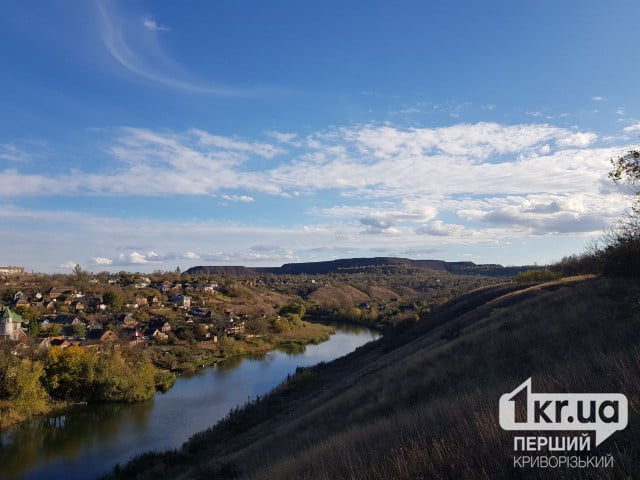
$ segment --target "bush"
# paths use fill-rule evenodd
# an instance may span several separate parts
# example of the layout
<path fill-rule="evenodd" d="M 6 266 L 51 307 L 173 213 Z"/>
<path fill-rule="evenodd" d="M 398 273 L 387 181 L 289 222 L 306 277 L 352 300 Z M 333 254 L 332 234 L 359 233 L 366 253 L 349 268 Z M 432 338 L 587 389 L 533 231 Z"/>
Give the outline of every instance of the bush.
<path fill-rule="evenodd" d="M 516 277 L 517 282 L 544 281 L 550 281 L 558 279 L 562 277 L 562 273 L 553 271 L 549 269 L 534 269 L 519 273 Z"/>
<path fill-rule="evenodd" d="M 291 327 L 289 323 L 285 318 L 281 317 L 279 317 L 273 321 L 273 326 L 277 333 L 281 333 L 292 330 L 291 329 Z"/>
<path fill-rule="evenodd" d="M 614 243 L 605 247 L 601 254 L 603 259 L 605 275 L 613 276 L 636 277 L 640 276 L 640 240 L 632 238 L 618 238 Z"/>

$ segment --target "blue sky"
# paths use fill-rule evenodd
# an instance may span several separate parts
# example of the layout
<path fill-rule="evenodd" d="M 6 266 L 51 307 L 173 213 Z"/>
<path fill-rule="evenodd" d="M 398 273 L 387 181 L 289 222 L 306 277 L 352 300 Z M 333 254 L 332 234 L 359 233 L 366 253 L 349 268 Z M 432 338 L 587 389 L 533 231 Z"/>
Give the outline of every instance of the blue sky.
<path fill-rule="evenodd" d="M 359 256 L 398 256 L 512 265 L 550 262 L 581 251 L 619 218 L 630 202 L 629 192 L 608 181 L 609 159 L 637 145 L 640 132 L 640 98 L 637 86 L 640 64 L 633 34 L 640 7 L 636 1 L 361 1 L 81 1 L 7 0 L 0 18 L 0 99 L 0 217 L 5 233 L 0 240 L 0 263 L 22 265 L 33 271 L 65 272 L 77 264 L 88 270 L 170 270 L 201 264 L 269 265 Z"/>

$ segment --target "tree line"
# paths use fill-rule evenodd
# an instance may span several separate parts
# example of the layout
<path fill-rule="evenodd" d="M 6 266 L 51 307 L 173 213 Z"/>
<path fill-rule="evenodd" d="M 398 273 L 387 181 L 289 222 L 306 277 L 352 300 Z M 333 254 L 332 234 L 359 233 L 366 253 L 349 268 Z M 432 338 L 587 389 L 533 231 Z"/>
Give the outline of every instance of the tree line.
<path fill-rule="evenodd" d="M 47 413 L 53 409 L 79 403 L 92 402 L 135 402 L 152 398 L 157 389 L 167 389 L 167 375 L 156 370 L 145 351 L 120 347 L 105 348 L 100 351 L 73 345 L 66 348 L 52 347 L 45 353 L 35 351 L 30 355 L 14 355 L 11 348 L 0 348 L 0 427 L 5 427 L 36 415 Z"/>

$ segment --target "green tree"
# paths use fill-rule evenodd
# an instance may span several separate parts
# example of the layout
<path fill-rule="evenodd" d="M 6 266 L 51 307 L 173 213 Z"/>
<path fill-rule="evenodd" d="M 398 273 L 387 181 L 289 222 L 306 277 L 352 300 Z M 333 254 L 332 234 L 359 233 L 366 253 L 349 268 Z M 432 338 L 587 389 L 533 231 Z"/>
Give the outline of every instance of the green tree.
<path fill-rule="evenodd" d="M 60 324 L 52 323 L 47 326 L 46 330 L 43 329 L 42 333 L 46 332 L 47 337 L 48 336 L 58 336 L 62 334 L 62 327 Z"/>
<path fill-rule="evenodd" d="M 145 400 L 151 398 L 155 392 L 155 369 L 146 355 L 136 352 L 131 355 L 124 355 L 118 348 L 101 353 L 97 363 L 95 376 L 91 391 L 93 400 L 106 401 L 132 402 Z"/>
<path fill-rule="evenodd" d="M 82 338 L 86 337 L 86 328 L 84 325 L 80 324 L 75 324 L 77 325 L 72 325 L 68 326 L 65 330 L 66 330 L 67 335 L 72 336 L 78 338 Z"/>
<path fill-rule="evenodd" d="M 121 293 L 116 290 L 111 290 L 104 293 L 103 297 L 103 301 L 106 306 L 113 312 L 118 312 L 122 310 L 124 303 L 124 299 Z"/>
<path fill-rule="evenodd" d="M 50 394 L 56 398 L 74 401 L 85 401 L 89 396 L 94 378 L 97 361 L 97 355 L 77 345 L 73 345 L 67 348 L 53 347 L 49 350 L 45 364 L 45 373 L 44 384 Z"/>
<path fill-rule="evenodd" d="M 282 307 L 279 312 L 282 315 L 289 313 L 298 315 L 301 318 L 303 318 L 306 312 L 306 307 L 304 303 L 300 301 L 296 301 L 288 304 Z"/>
<path fill-rule="evenodd" d="M 43 366 L 41 362 L 28 359 L 20 359 L 13 355 L 0 355 L 0 426 L 6 426 L 32 416 L 48 412 L 50 399 L 41 382 L 44 374 Z"/>

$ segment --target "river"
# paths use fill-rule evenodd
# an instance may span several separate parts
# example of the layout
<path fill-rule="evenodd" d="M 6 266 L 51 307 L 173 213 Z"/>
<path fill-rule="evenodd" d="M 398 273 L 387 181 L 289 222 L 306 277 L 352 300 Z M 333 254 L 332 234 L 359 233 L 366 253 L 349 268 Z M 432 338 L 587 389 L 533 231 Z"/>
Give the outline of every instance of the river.
<path fill-rule="evenodd" d="M 174 386 L 166 394 L 159 393 L 151 400 L 135 404 L 108 404 L 92 405 L 60 415 L 41 418 L 0 434 L 0 479 L 48 480 L 55 479 L 91 479 L 107 472 L 117 463 L 123 464 L 133 456 L 151 450 L 163 450 L 178 447 L 192 435 L 209 427 L 225 416 L 230 409 L 271 390 L 299 366 L 308 366 L 337 358 L 378 337 L 378 333 L 367 329 L 349 326 L 339 326 L 329 340 L 320 344 L 307 346 L 304 352 L 295 354 L 273 351 L 258 359 L 238 358 L 202 370 L 195 375 L 178 377 Z"/>

